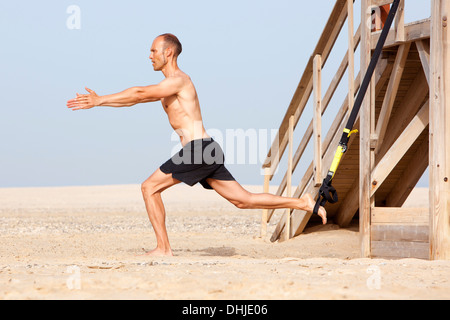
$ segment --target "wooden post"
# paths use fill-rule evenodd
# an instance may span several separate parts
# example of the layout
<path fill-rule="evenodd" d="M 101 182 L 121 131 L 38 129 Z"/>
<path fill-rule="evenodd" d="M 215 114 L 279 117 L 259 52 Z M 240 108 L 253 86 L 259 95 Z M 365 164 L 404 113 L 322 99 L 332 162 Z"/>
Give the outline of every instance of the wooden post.
<path fill-rule="evenodd" d="M 396 42 L 404 42 L 405 40 L 405 29 L 404 18 L 405 0 L 401 0 L 399 6 L 396 16 L 395 23 L 396 38 Z"/>
<path fill-rule="evenodd" d="M 289 142 L 288 161 L 287 184 L 287 197 L 292 197 L 292 183 L 293 161 L 293 137 L 294 123 L 295 119 L 292 115 L 289 120 L 289 128 L 288 132 L 289 134 Z M 289 240 L 291 236 L 291 209 L 287 209 L 286 212 L 285 235 L 285 241 Z"/>
<path fill-rule="evenodd" d="M 320 186 L 322 183 L 322 148 L 321 127 L 322 109 L 321 86 L 321 82 L 322 60 L 321 55 L 316 55 L 314 59 L 313 70 L 314 106 L 313 130 L 314 136 L 314 182 L 315 186 Z"/>
<path fill-rule="evenodd" d="M 261 227 L 261 238 L 264 240 L 267 234 L 267 223 L 269 222 L 268 213 L 269 209 L 264 209 L 262 214 Z M 270 168 L 265 168 L 264 171 L 264 180 L 263 193 L 268 193 L 269 191 L 271 172 Z"/>
<path fill-rule="evenodd" d="M 370 257 L 370 220 L 371 214 L 370 187 L 371 155 L 370 144 L 371 122 L 371 95 L 369 89 L 360 111 L 360 182 L 359 209 L 360 229 L 359 227 L 361 255 L 363 258 Z M 371 7 L 370 9 L 371 0 L 361 0 L 361 65 L 360 69 L 363 76 L 370 64 L 371 54 Z"/>
<path fill-rule="evenodd" d="M 430 258 L 434 260 L 450 260 L 450 147 L 450 63 L 450 34 L 449 30 L 450 0 L 432 0 L 430 70 L 430 146 L 429 150 L 430 162 Z"/>
<path fill-rule="evenodd" d="M 354 29 L 354 15 L 353 0 L 347 0 L 347 4 L 348 18 L 347 17 L 348 24 L 348 82 L 349 86 L 348 97 L 348 109 L 350 113 L 352 109 L 354 104 L 355 87 L 354 83 L 355 79 L 354 70 Z"/>

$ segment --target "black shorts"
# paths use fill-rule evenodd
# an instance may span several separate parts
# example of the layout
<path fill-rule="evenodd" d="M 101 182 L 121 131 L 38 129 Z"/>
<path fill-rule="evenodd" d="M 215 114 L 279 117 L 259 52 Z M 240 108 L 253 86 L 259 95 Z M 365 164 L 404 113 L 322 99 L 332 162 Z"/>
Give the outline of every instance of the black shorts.
<path fill-rule="evenodd" d="M 236 181 L 224 165 L 225 159 L 223 151 L 219 144 L 211 138 L 206 139 L 193 140 L 184 147 L 179 152 L 160 167 L 161 171 L 166 174 L 172 174 L 172 177 L 190 186 L 200 183 L 206 189 L 212 190 L 213 189 L 205 180 L 209 178 L 222 181 Z"/>

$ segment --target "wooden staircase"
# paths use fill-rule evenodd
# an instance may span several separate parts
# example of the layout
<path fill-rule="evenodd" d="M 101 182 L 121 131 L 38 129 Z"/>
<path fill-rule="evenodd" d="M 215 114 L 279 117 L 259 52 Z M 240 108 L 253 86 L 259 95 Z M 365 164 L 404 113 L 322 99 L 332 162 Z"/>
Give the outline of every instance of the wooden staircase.
<path fill-rule="evenodd" d="M 430 70 L 434 53 L 437 58 L 438 52 L 430 52 L 433 18 L 404 25 L 405 1 L 402 1 L 395 22 L 395 27 L 391 30 L 355 126 L 360 132 L 351 136 L 348 152 L 344 156 L 333 180 L 333 185 L 338 191 L 339 203 L 325 206 L 330 220 L 342 227 L 348 226 L 354 217 L 359 217 L 361 240 L 361 257 L 403 258 L 438 258 L 433 252 L 433 242 L 443 238 L 446 246 L 442 252 L 447 252 L 448 233 L 445 228 L 436 234 L 435 212 L 429 211 L 433 204 L 426 208 L 402 208 L 407 198 L 432 161 L 434 156 L 432 149 L 433 137 L 430 133 L 430 119 L 433 106 L 429 100 L 430 86 L 434 79 Z M 380 34 L 364 22 L 354 31 L 353 0 L 337 0 L 326 26 L 308 63 L 263 166 L 265 173 L 266 192 L 287 149 L 288 167 L 276 194 L 300 198 L 305 193 L 316 195 L 333 159 L 354 100 Z M 284 241 L 301 234 L 311 218 L 311 213 L 296 210 L 287 210 L 279 222 L 271 238 L 273 242 Z M 348 49 L 327 90 L 322 92 L 322 72 L 346 21 L 348 28 Z M 347 87 L 349 93 L 337 112 L 331 125 L 322 123 L 322 117 L 329 108 L 332 99 L 346 72 L 348 76 Z M 313 159 L 295 191 L 291 191 L 292 176 L 302 158 L 309 143 L 314 145 Z M 376 21 L 376 8 L 394 2 L 386 0 L 361 0 L 362 21 Z M 294 141 L 294 133 L 300 120 L 305 117 L 308 101 L 312 101 L 313 117 L 305 120 L 309 125 L 300 141 Z M 267 223 L 272 219 L 274 210 L 264 210 L 262 216 L 262 237 L 266 234 Z M 360 73 L 355 77 L 355 52 L 358 48 L 361 56 Z M 450 207 L 440 210 L 440 215 L 448 218 Z M 434 8 L 443 2 L 450 2 L 446 0 L 431 0 Z M 441 189 L 430 179 L 430 189 Z M 323 139 L 323 128 L 329 128 Z M 450 170 L 450 162 L 445 170 Z"/>

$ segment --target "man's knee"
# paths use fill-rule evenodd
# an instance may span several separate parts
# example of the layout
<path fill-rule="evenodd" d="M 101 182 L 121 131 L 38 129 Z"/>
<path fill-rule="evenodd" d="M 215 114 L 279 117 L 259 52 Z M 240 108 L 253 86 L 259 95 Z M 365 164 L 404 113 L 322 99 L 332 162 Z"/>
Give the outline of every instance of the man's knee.
<path fill-rule="evenodd" d="M 238 208 L 241 209 L 245 210 L 246 209 L 250 209 L 253 207 L 252 200 L 252 194 L 248 193 L 238 199 L 233 200 L 229 201 Z"/>
<path fill-rule="evenodd" d="M 141 184 L 141 190 L 143 195 L 152 195 L 156 193 L 157 191 L 156 184 L 150 179 L 147 180 Z"/>
<path fill-rule="evenodd" d="M 248 203 L 244 202 L 239 202 L 234 205 L 239 209 L 245 210 L 246 209 L 250 209 L 251 207 Z"/>

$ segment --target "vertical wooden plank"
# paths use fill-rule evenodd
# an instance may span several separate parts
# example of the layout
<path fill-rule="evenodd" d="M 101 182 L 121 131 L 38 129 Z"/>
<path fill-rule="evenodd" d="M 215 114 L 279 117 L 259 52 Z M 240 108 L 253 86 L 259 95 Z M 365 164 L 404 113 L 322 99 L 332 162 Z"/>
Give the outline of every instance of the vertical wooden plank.
<path fill-rule="evenodd" d="M 371 214 L 370 191 L 370 171 L 371 165 L 370 160 L 370 141 L 371 121 L 370 116 L 371 110 L 370 106 L 371 100 L 370 89 L 361 107 L 360 114 L 360 187 L 359 204 L 360 226 L 359 230 L 360 234 L 361 257 L 370 257 L 370 218 Z M 370 43 L 371 37 L 371 26 L 372 22 L 371 15 L 371 0 L 361 0 L 361 55 L 361 66 L 360 68 L 362 76 L 366 71 L 371 60 L 371 47 Z"/>
<path fill-rule="evenodd" d="M 267 233 L 267 224 L 269 221 L 268 213 L 269 209 L 264 209 L 262 213 L 261 226 L 261 238 L 263 239 L 266 237 Z M 268 193 L 269 191 L 270 182 L 271 172 L 270 168 L 265 168 L 264 171 L 264 180 L 263 193 Z"/>
<path fill-rule="evenodd" d="M 289 153 L 288 164 L 287 185 L 287 195 L 288 197 L 292 197 L 292 182 L 293 162 L 293 139 L 294 123 L 295 119 L 292 115 L 289 120 Z"/>
<path fill-rule="evenodd" d="M 434 260 L 450 260 L 450 151 L 448 147 L 450 143 L 450 39 L 449 27 L 450 0 L 432 0 L 430 71 L 430 145 L 429 153 L 430 159 L 430 258 Z"/>
<path fill-rule="evenodd" d="M 401 0 L 396 16 L 395 23 L 396 38 L 396 42 L 404 42 L 405 40 L 405 25 L 404 21 L 405 5 L 405 0 Z"/>
<path fill-rule="evenodd" d="M 374 74 L 371 79 L 370 92 L 370 140 L 369 144 L 370 150 L 370 172 L 372 173 L 374 169 L 375 165 L 375 149 L 372 143 L 372 138 L 375 134 L 376 129 L 376 125 L 375 121 L 376 117 L 376 75 Z M 369 219 L 370 237 L 370 256 L 372 256 L 372 235 L 371 224 L 372 226 L 371 218 L 371 214 Z M 370 196 L 370 214 L 375 207 L 375 195 Z"/>
<path fill-rule="evenodd" d="M 316 55 L 314 59 L 314 67 L 313 69 L 314 73 L 313 77 L 314 99 L 314 112 L 313 125 L 314 147 L 314 182 L 315 186 L 320 186 L 322 182 L 322 149 L 321 126 L 322 108 L 321 87 L 321 83 L 322 61 L 321 55 Z"/>
<path fill-rule="evenodd" d="M 370 92 L 370 96 L 366 96 L 366 99 L 370 99 L 367 105 L 369 107 L 368 114 L 369 118 L 368 123 L 370 123 L 369 131 L 370 131 L 368 138 L 369 138 L 369 149 L 368 153 L 369 157 L 369 164 L 368 166 L 369 172 L 372 172 L 374 167 L 375 159 L 374 147 L 373 146 L 372 139 L 375 135 L 376 126 L 375 119 L 376 109 L 375 111 L 376 89 L 376 73 L 374 73 L 372 77 L 368 92 Z M 369 216 L 365 222 L 367 224 L 369 235 L 365 237 L 368 238 L 366 246 L 368 242 L 369 247 L 362 250 L 363 251 L 369 251 L 366 253 L 362 253 L 370 256 L 371 256 L 372 247 L 371 242 L 371 217 L 372 211 L 375 206 L 375 197 L 373 196 L 369 198 L 369 202 L 368 206 L 369 210 Z M 375 19 L 375 24 L 380 24 L 374 27 L 376 31 L 383 29 L 385 21 L 385 18 L 382 14 L 382 7 L 378 7 L 376 11 L 377 16 Z M 371 50 L 367 51 L 368 57 L 366 57 L 366 63 L 370 63 L 371 54 Z M 375 30 L 372 25 L 369 35 Z M 374 10 L 372 6 L 371 11 Z"/>
<path fill-rule="evenodd" d="M 354 83 L 355 79 L 354 70 L 354 29 L 354 13 L 353 0 L 347 0 L 347 4 L 348 18 L 347 17 L 348 25 L 348 81 L 349 89 L 348 98 L 349 110 L 353 109 L 354 102 L 355 88 Z"/>
<path fill-rule="evenodd" d="M 289 127 L 288 131 L 289 141 L 288 164 L 287 181 L 287 197 L 292 197 L 292 182 L 293 160 L 293 139 L 294 123 L 295 119 L 292 115 L 289 120 Z M 291 236 L 291 209 L 287 209 L 286 212 L 285 235 L 285 241 L 289 240 Z"/>

